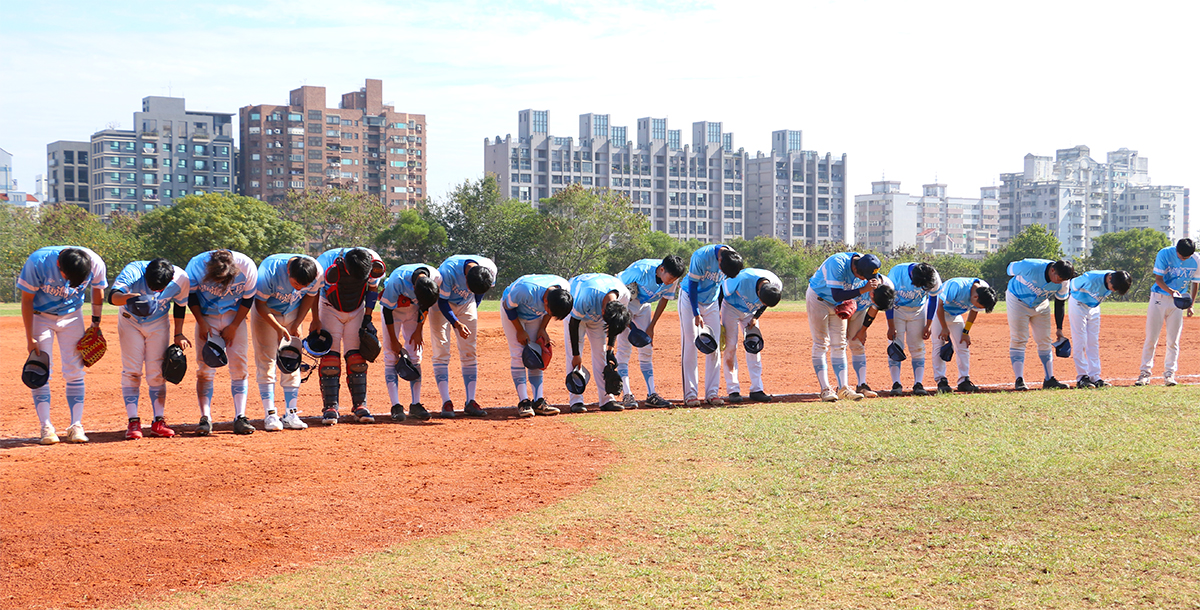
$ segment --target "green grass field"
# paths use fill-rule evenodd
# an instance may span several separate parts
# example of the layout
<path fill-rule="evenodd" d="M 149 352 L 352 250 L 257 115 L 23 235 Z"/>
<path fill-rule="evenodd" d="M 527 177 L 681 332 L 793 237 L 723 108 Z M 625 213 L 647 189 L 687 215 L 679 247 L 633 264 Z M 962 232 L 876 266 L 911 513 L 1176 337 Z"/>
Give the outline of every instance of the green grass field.
<path fill-rule="evenodd" d="M 1002 394 L 866 401 L 851 405 L 810 403 L 728 409 L 635 411 L 615 416 L 572 416 L 570 423 L 617 446 L 623 457 L 594 488 L 538 512 L 515 515 L 492 527 L 402 545 L 386 552 L 316 566 L 284 576 L 176 597 L 144 608 L 678 608 L 1194 607 L 1200 606 L 1200 421 L 1196 409 L 1200 386 L 1091 392 Z"/>

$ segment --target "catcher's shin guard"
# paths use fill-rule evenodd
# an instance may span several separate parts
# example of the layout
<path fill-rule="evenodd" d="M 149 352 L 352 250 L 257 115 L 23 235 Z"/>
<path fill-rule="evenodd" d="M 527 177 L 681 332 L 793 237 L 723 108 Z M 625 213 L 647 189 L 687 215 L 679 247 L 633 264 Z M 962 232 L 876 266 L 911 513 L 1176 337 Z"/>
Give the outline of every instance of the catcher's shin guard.
<path fill-rule="evenodd" d="M 319 365 L 319 383 L 325 409 L 337 410 L 338 406 L 340 389 L 339 382 L 341 371 L 341 355 L 335 351 L 331 351 L 321 357 Z"/>
<path fill-rule="evenodd" d="M 362 354 L 357 350 L 351 350 L 346 353 L 347 378 L 346 383 L 351 396 L 353 407 L 357 408 L 365 404 L 367 391 L 367 377 L 368 363 Z"/>

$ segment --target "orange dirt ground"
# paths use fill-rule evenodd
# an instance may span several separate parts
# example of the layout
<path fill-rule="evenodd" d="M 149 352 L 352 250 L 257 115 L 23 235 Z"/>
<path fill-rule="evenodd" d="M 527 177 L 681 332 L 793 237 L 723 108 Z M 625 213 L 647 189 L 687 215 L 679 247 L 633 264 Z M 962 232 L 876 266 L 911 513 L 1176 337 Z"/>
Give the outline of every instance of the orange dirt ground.
<path fill-rule="evenodd" d="M 168 390 L 167 415 L 180 437 L 124 442 L 125 415 L 120 394 L 115 317 L 109 307 L 104 326 L 112 351 L 88 373 L 85 426 L 93 442 L 87 445 L 39 446 L 37 421 L 28 392 L 18 379 L 24 338 L 20 317 L 0 318 L 0 347 L 11 371 L 0 382 L 0 507 L 0 608 L 101 607 L 290 570 L 332 558 L 381 549 L 413 539 L 482 526 L 518 511 L 535 509 L 587 488 L 618 455 L 608 446 L 568 425 L 573 415 L 516 420 L 506 344 L 496 312 L 481 314 L 479 401 L 493 412 L 487 419 L 392 424 L 380 365 L 371 367 L 370 406 L 383 416 L 375 426 L 343 423 L 328 429 L 309 418 L 310 430 L 235 436 L 231 430 L 232 409 L 227 377 L 219 373 L 212 413 L 221 424 L 211 438 L 195 438 L 190 432 L 198 418 L 192 374 Z M 762 319 L 768 344 L 764 353 L 766 391 L 798 401 L 814 400 L 817 386 L 811 368 L 809 331 L 804 313 L 772 312 Z M 1101 324 L 1105 377 L 1124 386 L 1137 375 L 1145 318 L 1108 315 Z M 1011 384 L 1006 318 L 1000 314 L 981 315 L 973 333 L 973 380 L 982 385 Z M 657 389 L 667 399 L 681 400 L 677 317 L 667 312 L 656 336 Z M 880 320 L 868 342 L 870 380 L 875 388 L 890 386 L 884 353 L 886 327 Z M 566 402 L 560 349 L 547 376 L 547 397 L 555 404 Z M 62 434 L 69 424 L 61 378 L 52 379 L 53 421 Z M 302 387 L 302 408 L 308 418 L 319 416 L 319 394 L 314 379 Z M 1200 319 L 1187 319 L 1180 352 L 1197 354 Z M 1200 362 L 1185 357 L 1178 373 L 1186 380 L 1200 374 Z M 425 403 L 436 410 L 437 391 L 426 363 Z M 455 360 L 451 367 L 452 395 L 462 410 L 462 387 Z M 252 377 L 248 414 L 259 421 L 262 413 Z M 1055 361 L 1059 380 L 1075 379 L 1070 359 Z M 1040 380 L 1042 370 L 1031 347 L 1027 361 L 1028 378 Z M 644 397 L 644 386 L 635 364 L 632 368 L 635 393 Z M 551 324 L 551 335 L 561 346 L 561 324 Z M 149 404 L 142 389 L 143 419 L 149 423 Z M 911 387 L 911 370 L 905 362 L 903 383 Z M 636 412 L 587 416 L 638 417 Z M 748 393 L 748 378 L 742 361 L 743 393 Z M 1161 374 L 1162 342 L 1155 370 Z"/>

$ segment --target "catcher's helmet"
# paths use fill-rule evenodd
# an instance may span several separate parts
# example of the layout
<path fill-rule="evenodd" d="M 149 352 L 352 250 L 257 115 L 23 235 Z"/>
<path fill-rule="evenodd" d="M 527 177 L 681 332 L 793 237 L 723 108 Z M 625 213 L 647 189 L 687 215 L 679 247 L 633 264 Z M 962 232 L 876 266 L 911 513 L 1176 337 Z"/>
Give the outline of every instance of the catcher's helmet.
<path fill-rule="evenodd" d="M 764 347 L 764 342 L 761 331 L 757 326 L 746 328 L 743 344 L 746 351 L 751 354 L 756 354 L 761 352 Z"/>
<path fill-rule="evenodd" d="M 286 374 L 295 373 L 300 367 L 302 360 L 302 341 L 298 338 L 294 337 L 289 341 L 282 342 L 277 352 L 276 361 L 277 365 L 282 372 Z"/>
<path fill-rule="evenodd" d="M 412 382 L 421 379 L 421 371 L 419 367 L 413 363 L 407 353 L 402 352 L 399 356 L 394 366 L 394 370 L 399 377 L 407 381 Z"/>
<path fill-rule="evenodd" d="M 172 344 L 167 347 L 163 360 L 163 376 L 165 380 L 173 384 L 179 384 L 184 377 L 187 371 L 187 359 L 185 354 L 182 349 L 178 345 Z"/>
<path fill-rule="evenodd" d="M 1185 310 L 1193 306 L 1193 300 L 1188 294 L 1184 294 L 1180 296 L 1174 297 L 1174 304 L 1178 309 Z"/>
<path fill-rule="evenodd" d="M 49 353 L 41 351 L 36 351 L 30 354 L 23 368 L 22 375 L 22 380 L 25 385 L 31 389 L 37 389 L 45 386 L 48 382 L 50 371 L 50 360 Z"/>
<path fill-rule="evenodd" d="M 706 354 L 712 354 L 716 352 L 718 348 L 718 342 L 711 329 L 706 325 L 698 329 L 695 340 L 695 345 L 700 352 Z"/>
<path fill-rule="evenodd" d="M 651 344 L 651 338 L 646 332 L 638 328 L 631 322 L 629 325 L 629 333 L 628 340 L 633 347 L 641 348 Z"/>
<path fill-rule="evenodd" d="M 320 331 L 310 332 L 304 340 L 303 345 L 308 354 L 313 357 L 319 357 L 324 355 L 332 349 L 333 343 L 332 336 L 328 331 L 321 329 Z"/>
<path fill-rule="evenodd" d="M 1061 358 L 1065 358 L 1070 357 L 1072 352 L 1071 345 L 1069 338 L 1065 337 L 1061 341 L 1054 344 L 1056 355 Z"/>
<path fill-rule="evenodd" d="M 941 349 L 939 355 L 942 360 L 946 362 L 950 362 L 954 355 L 954 348 L 952 343 L 945 343 Z"/>
<path fill-rule="evenodd" d="M 587 385 L 590 380 L 590 373 L 583 365 L 570 372 L 566 378 L 566 387 L 570 393 L 578 395 L 582 394 L 586 389 Z"/>
<path fill-rule="evenodd" d="M 211 334 L 202 349 L 202 358 L 205 364 L 212 368 L 220 368 L 228 365 L 228 358 L 225 349 L 225 343 L 222 337 L 218 334 Z"/>
<path fill-rule="evenodd" d="M 902 362 L 906 360 L 907 356 L 903 346 L 897 342 L 893 341 L 888 343 L 887 352 L 889 359 L 894 362 Z"/>

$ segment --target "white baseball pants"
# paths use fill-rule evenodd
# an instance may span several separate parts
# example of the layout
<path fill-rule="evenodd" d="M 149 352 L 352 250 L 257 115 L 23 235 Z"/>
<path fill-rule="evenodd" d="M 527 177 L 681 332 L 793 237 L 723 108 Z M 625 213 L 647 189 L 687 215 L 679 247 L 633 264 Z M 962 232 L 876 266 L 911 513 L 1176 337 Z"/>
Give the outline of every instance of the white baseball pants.
<path fill-rule="evenodd" d="M 806 307 L 811 336 L 813 340 L 812 363 L 822 391 L 829 388 L 827 356 L 832 349 L 832 364 L 839 388 L 846 386 L 846 352 L 847 322 L 836 315 L 834 306 L 822 301 L 810 287 L 806 293 Z"/>
<path fill-rule="evenodd" d="M 737 349 L 740 344 L 741 336 L 744 331 L 754 319 L 753 313 L 743 313 L 732 307 L 725 306 L 721 307 L 721 322 L 725 332 L 725 348 L 722 354 L 722 361 L 725 374 L 726 388 L 729 393 L 741 393 L 741 388 L 738 377 Z M 750 376 L 750 392 L 764 391 L 761 354 L 746 353 L 747 368 Z"/>
<path fill-rule="evenodd" d="M 65 393 L 71 417 L 71 424 L 81 424 L 83 409 L 85 368 L 76 346 L 86 330 L 82 309 L 77 311 L 59 316 L 45 313 L 35 313 L 33 317 L 32 333 L 40 351 L 46 353 L 50 359 L 50 374 L 52 380 L 54 371 L 53 356 L 53 342 L 58 342 L 62 376 L 66 384 Z M 31 391 L 36 412 L 42 426 L 50 425 L 50 404 L 51 396 L 49 382 L 46 386 Z"/>
<path fill-rule="evenodd" d="M 681 329 L 682 361 L 685 400 L 696 399 L 698 395 L 698 363 L 699 351 L 694 344 L 698 329 L 695 325 L 691 305 L 690 297 L 686 291 L 682 291 L 678 302 L 679 320 Z M 705 400 L 718 397 L 720 389 L 720 361 L 718 353 L 705 355 Z M 718 338 L 720 317 L 716 301 L 699 305 L 698 310 L 704 322 L 714 332 L 714 337 Z"/>
<path fill-rule="evenodd" d="M 423 341 L 421 346 L 413 345 L 412 338 L 419 319 L 420 309 L 416 304 L 402 307 L 398 307 L 393 310 L 393 327 L 398 329 L 412 363 L 420 370 L 423 353 Z M 398 358 L 392 333 L 387 332 L 386 325 L 381 330 L 383 335 L 381 343 L 384 361 L 384 373 L 386 385 L 392 405 L 399 404 L 399 385 L 400 379 L 394 370 Z M 410 382 L 411 404 L 420 404 L 421 388 L 421 380 Z"/>
<path fill-rule="evenodd" d="M 349 312 L 338 311 L 322 297 L 319 309 L 318 317 L 324 330 L 328 331 L 332 337 L 332 351 L 338 351 L 344 359 L 346 352 L 358 349 L 360 342 L 359 333 L 365 313 L 365 305 L 361 305 L 353 311 Z"/>
<path fill-rule="evenodd" d="M 529 398 L 528 385 L 532 384 L 534 388 L 534 399 L 542 397 L 543 370 L 533 369 L 526 369 L 523 358 L 524 344 L 517 339 L 516 324 L 520 324 L 527 334 L 530 342 L 536 342 L 541 322 L 541 317 L 530 320 L 521 319 L 511 320 L 502 313 L 501 318 L 503 331 L 506 337 L 510 354 L 510 373 L 517 391 L 519 400 L 525 400 Z"/>
<path fill-rule="evenodd" d="M 244 321 L 236 329 L 233 341 L 226 345 L 227 366 L 223 367 L 228 371 L 231 382 L 231 392 L 233 397 L 235 417 L 245 416 L 246 386 L 248 378 L 248 362 L 249 340 L 248 324 Z M 211 405 L 216 369 L 208 366 L 197 352 L 197 395 L 202 416 L 211 417 Z M 218 333 L 231 324 L 236 314 L 236 310 L 219 315 L 203 316 L 212 333 Z M 194 344 L 198 352 L 202 350 L 208 338 L 200 336 L 200 331 L 198 323 L 195 327 Z"/>
<path fill-rule="evenodd" d="M 1015 377 L 1020 378 L 1024 377 L 1024 367 L 1026 347 L 1031 335 L 1036 345 L 1039 358 L 1043 363 L 1045 380 L 1053 376 L 1053 343 L 1055 339 L 1055 328 L 1053 314 L 1053 297 L 1044 301 L 1036 308 L 1032 308 L 1023 303 L 1009 291 L 1006 296 L 1007 318 L 1010 330 L 1010 359 Z"/>
<path fill-rule="evenodd" d="M 165 315 L 148 323 L 141 323 L 123 310 L 118 315 L 118 334 L 122 363 L 121 388 L 128 418 L 138 417 L 138 403 L 143 370 L 155 416 L 163 415 L 166 382 L 162 374 L 162 362 L 171 337 L 171 316 Z"/>
<path fill-rule="evenodd" d="M 299 370 L 289 374 L 277 373 L 276 358 L 280 344 L 279 334 L 259 312 L 253 307 L 249 315 L 255 354 L 256 380 L 259 385 L 266 384 L 274 386 L 278 377 L 282 388 L 300 388 L 301 374 Z M 285 327 L 294 323 L 300 310 L 296 309 L 280 317 Z"/>
<path fill-rule="evenodd" d="M 928 300 L 921 307 L 894 307 L 892 321 L 897 333 L 897 340 L 903 341 L 907 348 L 908 356 L 914 371 L 914 383 L 923 383 L 926 353 L 925 348 L 924 330 L 927 319 Z M 889 367 L 893 383 L 899 383 L 901 379 L 901 362 L 892 362 L 889 358 Z M 935 352 L 934 358 L 938 357 Z"/>
<path fill-rule="evenodd" d="M 1089 307 L 1072 296 L 1068 301 L 1068 312 L 1072 343 L 1072 358 L 1075 366 L 1077 382 L 1082 376 L 1087 376 L 1092 380 L 1102 379 L 1101 374 L 1101 363 L 1099 351 L 1100 317 L 1100 307 Z"/>
<path fill-rule="evenodd" d="M 617 337 L 616 346 L 616 355 L 618 362 L 618 369 L 623 381 L 623 389 L 625 393 L 632 394 L 629 373 L 630 358 L 634 348 L 628 339 L 630 332 L 629 327 Z M 632 324 L 642 331 L 647 329 L 653 317 L 654 306 L 650 304 L 643 304 L 635 299 L 631 299 L 629 306 Z M 640 369 L 647 384 L 647 395 L 656 391 L 651 385 L 653 381 L 653 343 L 644 347 L 636 348 Z"/>
<path fill-rule="evenodd" d="M 474 299 L 469 299 L 466 303 L 450 306 L 458 320 L 471 331 L 467 340 L 458 335 L 449 321 L 436 306 L 429 311 L 428 319 L 431 331 L 432 359 L 435 378 L 443 403 L 450 401 L 448 368 L 451 355 L 449 344 L 452 335 L 457 346 L 467 401 L 474 400 L 477 380 L 477 356 L 476 352 L 478 320 L 477 308 Z"/>
<path fill-rule="evenodd" d="M 591 353 L 591 379 L 589 383 L 595 386 L 599 400 L 598 404 L 602 405 L 611 400 L 615 401 L 620 398 L 606 393 L 603 372 L 606 362 L 607 330 L 603 321 L 591 322 L 584 320 L 579 323 L 579 350 L 581 355 L 585 343 L 590 343 Z M 571 315 L 563 320 L 565 349 L 564 368 L 565 373 L 569 374 L 573 369 L 571 362 L 576 354 L 572 348 L 571 342 L 570 327 Z M 570 393 L 570 404 L 583 403 L 582 395 Z"/>
<path fill-rule="evenodd" d="M 1156 293 L 1151 293 L 1147 312 L 1146 333 L 1142 354 L 1141 373 L 1148 375 L 1152 372 L 1158 340 L 1164 326 L 1166 327 L 1166 351 L 1164 363 L 1164 373 L 1172 375 L 1177 371 L 1180 338 L 1183 324 L 1184 311 L 1174 306 L 1173 296 Z"/>
<path fill-rule="evenodd" d="M 946 314 L 950 335 L 950 340 L 954 346 L 955 353 L 954 357 L 957 361 L 959 381 L 970 376 L 970 347 L 961 342 L 965 321 L 965 315 L 951 316 Z M 947 364 L 940 356 L 940 351 L 945 342 L 941 340 L 942 326 L 941 321 L 935 316 L 932 328 L 932 355 L 934 380 L 946 377 Z"/>

